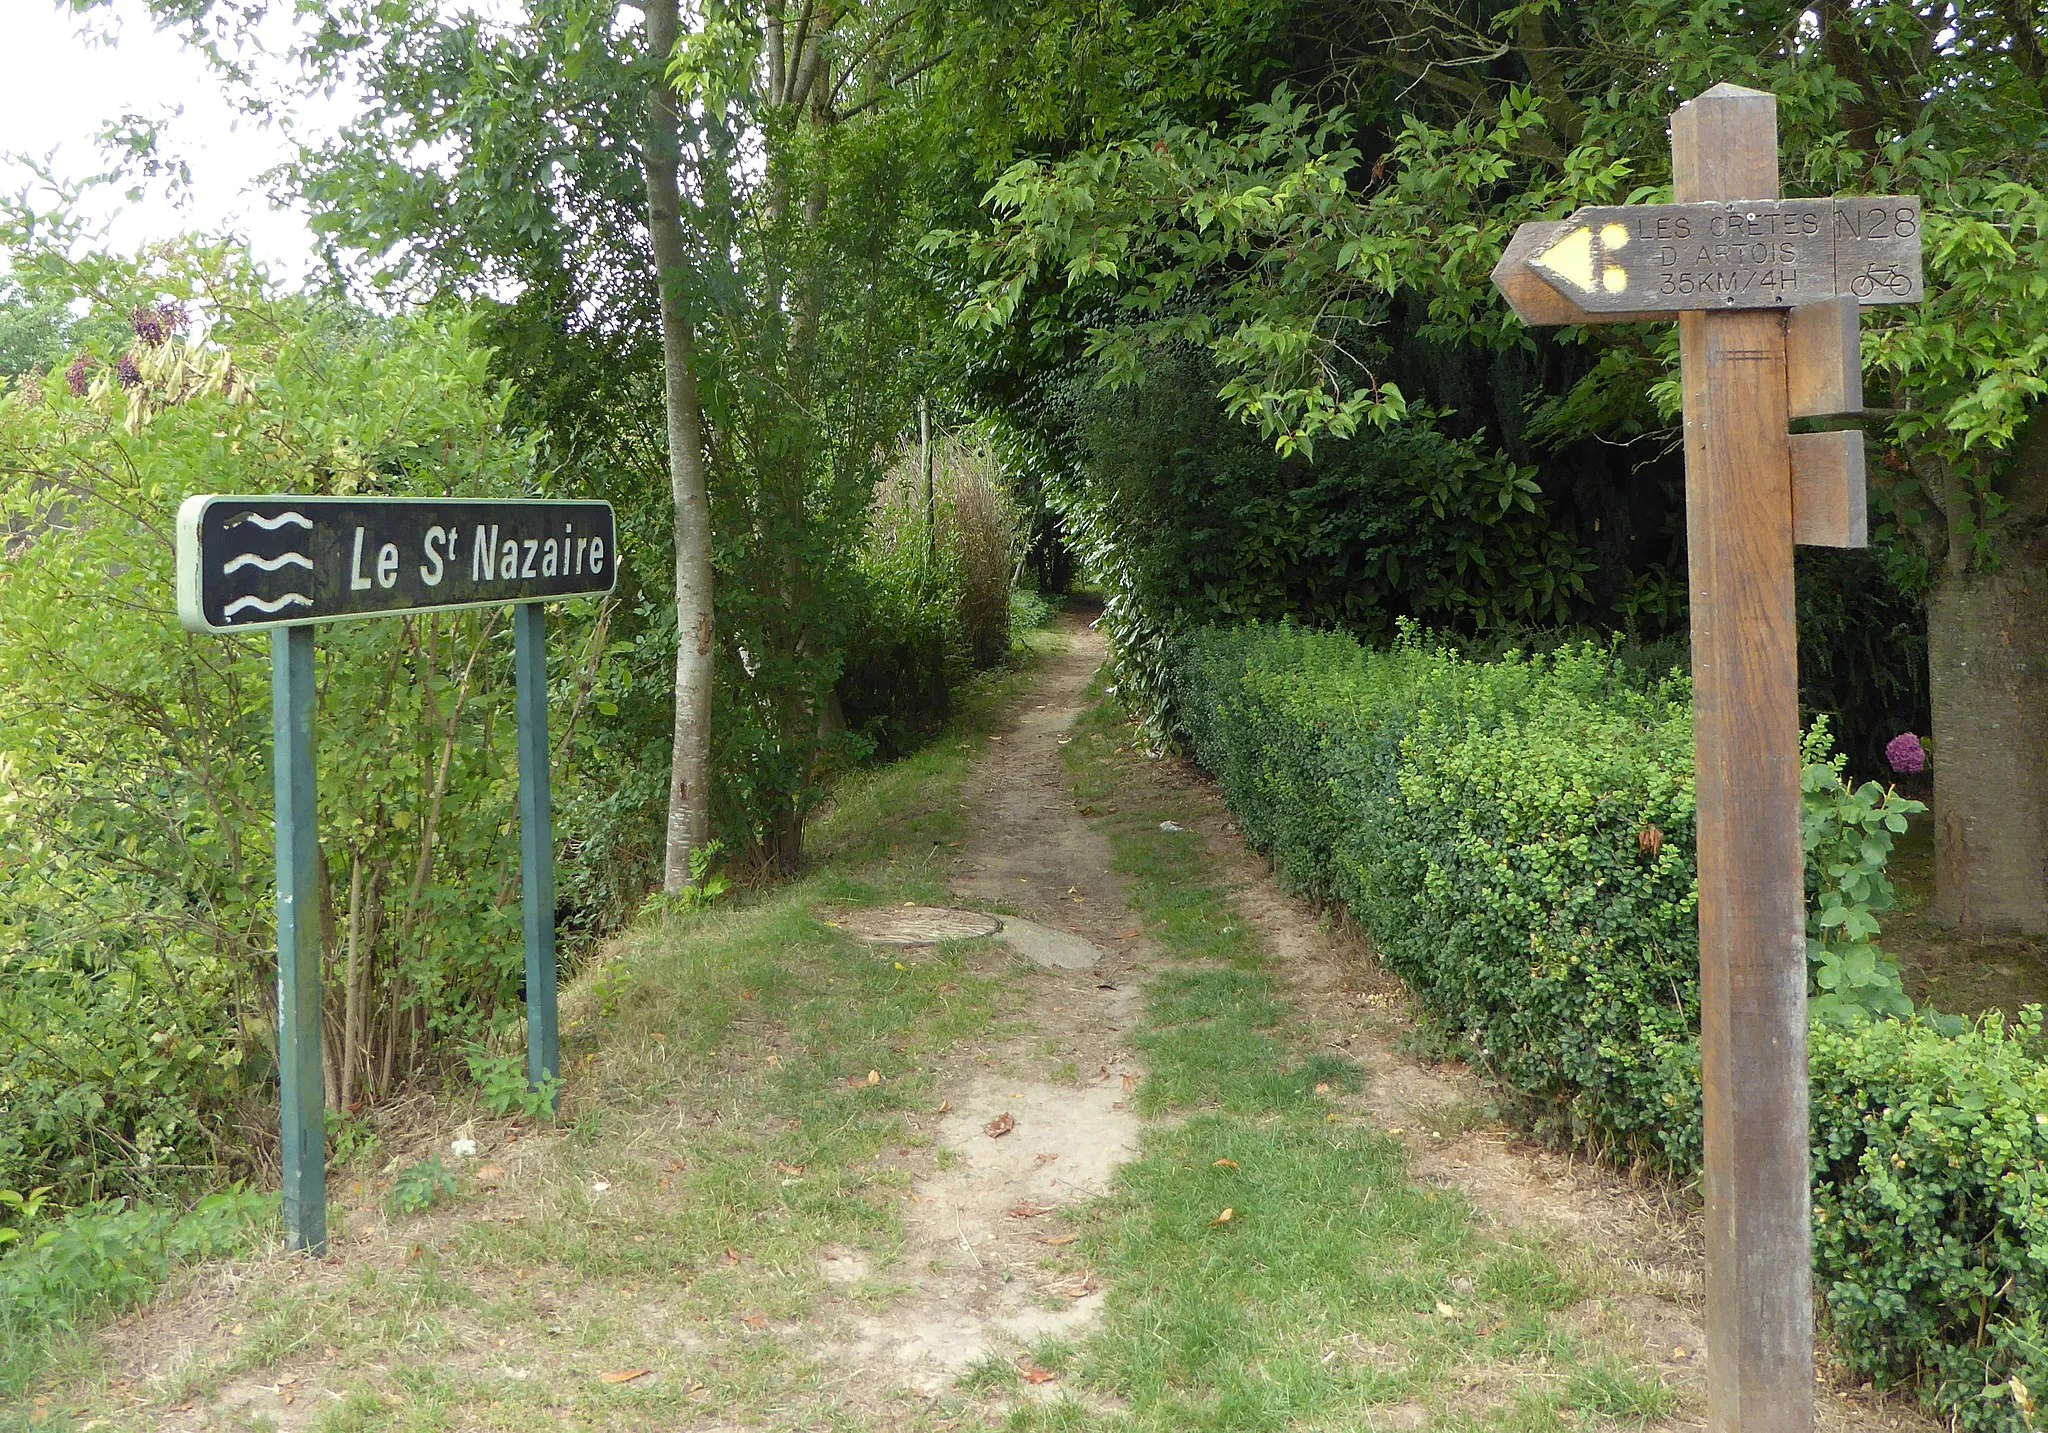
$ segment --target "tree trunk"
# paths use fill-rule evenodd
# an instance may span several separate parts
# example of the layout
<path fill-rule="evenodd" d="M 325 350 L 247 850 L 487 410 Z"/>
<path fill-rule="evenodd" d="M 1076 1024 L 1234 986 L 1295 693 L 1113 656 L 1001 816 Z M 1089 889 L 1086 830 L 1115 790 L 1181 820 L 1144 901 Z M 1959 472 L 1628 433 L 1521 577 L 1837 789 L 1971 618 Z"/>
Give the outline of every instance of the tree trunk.
<path fill-rule="evenodd" d="M 694 335 L 685 304 L 687 257 L 679 178 L 681 142 L 675 95 L 665 75 L 679 36 L 679 0 L 649 0 L 645 7 L 647 52 L 652 87 L 649 128 L 643 151 L 650 239 L 659 291 L 669 466 L 674 511 L 675 593 L 678 639 L 675 673 L 675 708 L 663 883 L 664 892 L 679 893 L 692 884 L 692 857 L 708 840 L 710 744 L 714 646 L 709 510 L 705 468 L 704 422 L 694 367 Z"/>
<path fill-rule="evenodd" d="M 928 569 L 935 558 L 936 540 L 935 468 L 930 424 L 928 398 L 920 394 L 918 405 L 924 536 L 925 542 L 925 564 Z"/>
<path fill-rule="evenodd" d="M 2040 564 L 2010 559 L 1998 573 L 1940 573 L 1929 604 L 1929 655 L 1935 746 L 1933 752 L 1937 919 L 1969 931 L 2048 933 L 2048 573 Z"/>

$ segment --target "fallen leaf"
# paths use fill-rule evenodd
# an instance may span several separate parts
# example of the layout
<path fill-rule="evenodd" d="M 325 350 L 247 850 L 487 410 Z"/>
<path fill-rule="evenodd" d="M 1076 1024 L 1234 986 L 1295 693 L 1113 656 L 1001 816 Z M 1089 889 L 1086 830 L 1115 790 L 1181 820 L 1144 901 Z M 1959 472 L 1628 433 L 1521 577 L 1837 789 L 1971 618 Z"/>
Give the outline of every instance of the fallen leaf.
<path fill-rule="evenodd" d="M 1124 1093 L 1128 1095 L 1134 1092 L 1138 1082 L 1136 1078 L 1130 1074 L 1126 1073 L 1122 1075 L 1122 1085 Z"/>
<path fill-rule="evenodd" d="M 602 1382 L 610 1384 L 622 1384 L 631 1382 L 646 1376 L 651 1372 L 645 1366 L 601 1372 L 599 1376 Z"/>
<path fill-rule="evenodd" d="M 1230 1222 L 1234 1219 L 1234 1208 L 1225 1207 L 1217 1217 L 1209 1222 L 1209 1227 L 1217 1227 Z"/>
<path fill-rule="evenodd" d="M 742 1321 L 745 1326 L 758 1330 L 765 1328 L 767 1323 L 765 1316 L 756 1314 L 743 1317 Z"/>
<path fill-rule="evenodd" d="M 1009 1217 L 1023 1219 L 1036 1218 L 1053 1211 L 1056 1206 L 1048 1204 L 1026 1202 L 1019 1203 L 1008 1210 Z"/>
<path fill-rule="evenodd" d="M 1683 1346 L 1674 1346 L 1671 1352 L 1673 1359 L 1683 1359 L 1687 1357 L 1689 1352 L 1687 1348 Z"/>
<path fill-rule="evenodd" d="M 750 1002 L 757 999 L 758 993 L 754 991 L 743 989 L 740 993 L 742 1000 Z"/>
<path fill-rule="evenodd" d="M 951 1112 L 953 1107 L 951 1100 L 944 1100 L 938 1107 L 936 1113 L 943 1115 Z"/>
<path fill-rule="evenodd" d="M 1027 1362 L 1020 1365 L 1020 1371 L 1026 1382 L 1032 1385 L 1040 1385 L 1056 1380 L 1057 1375 L 1042 1367 Z"/>
<path fill-rule="evenodd" d="M 992 1139 L 1000 1138 L 1007 1135 L 1013 1131 L 1016 1123 L 1013 1115 L 1006 1111 L 985 1125 L 985 1133 Z"/>
<path fill-rule="evenodd" d="M 1035 1155 L 1034 1166 L 1040 1168 L 1058 1160 L 1061 1156 L 1056 1152 L 1046 1152 Z"/>
<path fill-rule="evenodd" d="M 1314 1088 L 1314 1092 L 1319 1095 L 1329 1093 L 1331 1089 L 1330 1083 L 1325 1082 L 1317 1084 Z"/>
<path fill-rule="evenodd" d="M 668 1172 L 686 1172 L 688 1168 L 687 1164 L 682 1161 L 676 1160 L 669 1160 L 664 1167 Z"/>
<path fill-rule="evenodd" d="M 505 1172 L 503 1168 L 495 1164 L 486 1164 L 477 1170 L 476 1177 L 479 1182 L 495 1181 L 502 1178 Z"/>
<path fill-rule="evenodd" d="M 1241 1167 L 1235 1161 L 1228 1158 L 1218 1158 L 1211 1167 L 1237 1169 Z"/>
<path fill-rule="evenodd" d="M 865 1083 L 870 1086 L 878 1085 L 883 1082 L 883 1078 L 878 1071 L 871 1069 L 867 1074 Z"/>
<path fill-rule="evenodd" d="M 737 1250 L 728 1246 L 725 1251 L 725 1262 L 732 1267 L 741 1263 L 742 1257 Z"/>
<path fill-rule="evenodd" d="M 1457 1308 L 1445 1302 L 1436 1302 L 1435 1307 L 1435 1313 L 1440 1317 L 1449 1319 L 1457 1316 Z"/>
<path fill-rule="evenodd" d="M 1055 1235 L 1041 1236 L 1036 1240 L 1042 1244 L 1057 1247 L 1066 1246 L 1077 1241 L 1080 1235 L 1073 1233 Z"/>
<path fill-rule="evenodd" d="M 774 1167 L 781 1173 L 792 1176 L 801 1176 L 807 1171 L 805 1165 L 776 1162 Z"/>

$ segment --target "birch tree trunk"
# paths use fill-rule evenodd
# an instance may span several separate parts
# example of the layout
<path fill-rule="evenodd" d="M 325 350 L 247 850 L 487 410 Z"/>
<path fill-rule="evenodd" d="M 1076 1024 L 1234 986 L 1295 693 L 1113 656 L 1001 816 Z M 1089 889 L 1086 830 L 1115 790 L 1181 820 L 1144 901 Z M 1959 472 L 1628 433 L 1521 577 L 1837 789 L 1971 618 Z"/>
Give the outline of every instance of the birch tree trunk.
<path fill-rule="evenodd" d="M 678 109 L 665 73 L 679 36 L 679 0 L 647 0 L 644 12 L 651 91 L 648 130 L 643 152 L 649 231 L 659 292 L 669 470 L 674 512 L 675 596 L 678 638 L 674 695 L 675 706 L 663 880 L 663 891 L 676 894 L 691 886 L 692 857 L 708 840 L 710 739 L 714 651 L 713 597 L 703 415 L 694 368 L 694 335 L 685 301 L 688 258 L 682 215 L 679 169 L 682 151 Z"/>

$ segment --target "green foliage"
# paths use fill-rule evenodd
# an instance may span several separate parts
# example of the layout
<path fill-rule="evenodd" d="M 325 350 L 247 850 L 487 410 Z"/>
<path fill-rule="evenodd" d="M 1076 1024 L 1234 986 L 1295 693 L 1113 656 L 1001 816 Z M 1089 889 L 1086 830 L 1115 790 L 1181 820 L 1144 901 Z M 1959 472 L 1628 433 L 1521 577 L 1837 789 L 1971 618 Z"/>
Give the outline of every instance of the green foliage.
<path fill-rule="evenodd" d="M 634 678 L 619 695 L 617 745 L 640 756 L 604 813 L 611 831 L 660 831 L 672 707 L 674 506 L 667 465 L 657 279 L 649 245 L 644 147 L 656 86 L 676 89 L 681 187 L 684 256 L 669 281 L 691 334 L 705 424 L 717 643 L 712 721 L 712 827 L 742 862 L 797 859 L 804 818 L 854 753 L 836 739 L 833 692 L 850 664 L 884 668 L 898 634 L 863 622 L 871 583 L 858 558 L 870 496 L 933 373 L 915 349 L 938 314 L 938 298 L 913 250 L 927 204 L 923 180 L 937 137 L 905 114 L 910 92 L 897 83 L 937 48 L 922 14 L 854 5 L 815 26 L 754 5 L 718 4 L 695 16 L 676 54 L 648 54 L 645 16 L 573 0 L 545 0 L 502 27 L 420 0 L 327 10 L 300 55 L 309 74 L 365 97 L 360 116 L 302 159 L 295 175 L 339 266 L 386 293 L 478 301 L 517 288 L 516 301 L 492 307 L 497 370 L 518 383 L 511 418 L 558 465 L 616 502 L 633 594 L 620 616 Z M 203 1 L 173 8 L 234 28 L 247 16 Z M 619 855 L 652 863 L 645 836 L 621 837 Z M 789 81 L 821 74 L 812 105 Z M 789 40 L 782 94 L 769 82 Z"/>
<path fill-rule="evenodd" d="M 558 1076 L 549 1076 L 537 1086 L 530 1085 L 524 1054 L 497 1054 L 479 1043 L 465 1052 L 464 1059 L 481 1104 L 487 1113 L 497 1117 L 519 1116 L 535 1120 L 551 1120 L 557 1109 L 563 1082 Z"/>
<path fill-rule="evenodd" d="M 2048 1237 L 2048 1071 L 2042 1060 L 2040 1008 L 2032 1006 L 2015 1026 L 2002 1028 L 1995 1015 L 1959 1034 L 1946 1034 L 1922 1022 L 1881 1022 L 1852 1029 L 1816 1027 L 1811 1037 L 1816 1272 L 1839 1340 L 1859 1374 L 1883 1380 L 1923 1379 L 1933 1406 L 1968 1430 L 2031 1430 L 2034 1400 L 2048 1390 L 2048 1288 L 2039 1253 Z"/>
<path fill-rule="evenodd" d="M 358 311 L 278 298 L 227 252 L 167 250 L 139 263 L 26 251 L 17 270 L 47 293 L 80 293 L 126 334 L 119 348 L 86 353 L 76 372 L 19 383 L 0 397 L 0 527 L 12 534 L 0 620 L 0 1030 L 0 1185 L 52 1184 L 66 1203 L 117 1192 L 148 1195 L 243 1163 L 235 1106 L 274 1099 L 269 652 L 264 640 L 188 636 L 173 617 L 171 518 L 184 496 L 201 491 L 519 494 L 535 486 L 532 445 L 503 431 L 504 394 L 463 317 L 373 318 Z M 338 625 L 321 630 L 318 763 L 331 1067 L 345 1105 L 372 1098 L 454 1052 L 517 1002 L 521 977 L 510 641 L 502 612 Z M 604 783 L 590 724 L 570 719 L 559 730 L 566 889 L 576 889 L 584 778 Z M 555 624 L 563 705 L 580 710 L 607 651 L 601 619 L 572 612 Z"/>
<path fill-rule="evenodd" d="M 456 1195 L 460 1187 L 459 1175 L 444 1164 L 440 1156 L 434 1155 L 401 1171 L 394 1181 L 386 1201 L 388 1209 L 395 1215 L 407 1215 L 420 1213 Z"/>
<path fill-rule="evenodd" d="M 1844 756 L 1830 756 L 1827 724 L 1822 720 L 1809 730 L 1803 745 L 1802 780 L 1803 807 L 1802 836 L 1810 892 L 1807 947 L 1814 992 L 1809 1008 L 1816 1021 L 1854 1024 L 1876 1017 L 1906 1018 L 1913 1012 L 1896 961 L 1875 944 L 1879 929 L 1876 914 L 1896 904 L 1886 869 L 1895 837 L 1906 830 L 1908 817 L 1926 811 L 1925 805 L 1869 782 L 1853 789 L 1843 780 Z"/>
<path fill-rule="evenodd" d="M 968 653 L 959 623 L 957 567 L 940 557 L 928 557 L 919 543 L 871 544 L 861 554 L 857 571 L 864 596 L 852 627 L 837 692 L 848 730 L 858 738 L 867 753 L 890 759 L 912 751 L 941 727 L 949 715 L 953 690 L 968 668 Z"/>
<path fill-rule="evenodd" d="M 1587 570 L 1576 545 L 1555 530 L 1529 471 L 1474 441 L 1457 441 L 1418 417 L 1392 431 L 1321 445 L 1315 460 L 1283 457 L 1216 406 L 1204 363 L 1183 354 L 1137 386 L 1117 393 L 1085 388 L 1070 403 L 1077 462 L 1050 485 L 1069 543 L 1105 590 L 1105 614 L 1128 695 L 1160 696 L 1164 654 L 1173 633 L 1204 623 L 1293 617 L 1380 634 L 1406 615 L 1466 631 L 1565 621 Z"/>
<path fill-rule="evenodd" d="M 1173 725 L 1217 779 L 1250 840 L 1270 852 L 1288 881 L 1348 906 L 1445 1035 L 1519 1094 L 1532 1120 L 1557 1136 L 1690 1173 L 1700 1162 L 1697 905 L 1690 693 L 1682 678 L 1648 681 L 1593 644 L 1481 664 L 1407 634 L 1389 650 L 1369 651 L 1347 636 L 1281 626 L 1202 630 L 1171 649 Z M 1848 787 L 1822 728 L 1806 740 L 1803 825 L 1810 903 L 1816 1267 L 1850 1363 L 1869 1377 L 1923 1379 L 1925 1396 L 1972 1428 L 2024 1428 L 2007 1380 L 2032 1389 L 2048 1380 L 2041 1336 L 2048 1282 L 2032 1252 L 2048 1229 L 2046 1072 L 2037 1017 L 2013 1031 L 1913 1013 L 1874 937 L 1892 897 L 1884 862 L 1915 804 L 1874 786 Z"/>
<path fill-rule="evenodd" d="M 61 1219 L 28 1223 L 22 1239 L 0 1253 L 0 1398 L 24 1396 L 44 1361 L 51 1343 L 92 1320 L 128 1310 L 144 1302 L 175 1268 L 187 1263 L 243 1251 L 276 1231 L 277 1198 L 235 1186 L 203 1197 L 188 1209 L 146 1204 L 95 1203 L 72 1210 Z"/>

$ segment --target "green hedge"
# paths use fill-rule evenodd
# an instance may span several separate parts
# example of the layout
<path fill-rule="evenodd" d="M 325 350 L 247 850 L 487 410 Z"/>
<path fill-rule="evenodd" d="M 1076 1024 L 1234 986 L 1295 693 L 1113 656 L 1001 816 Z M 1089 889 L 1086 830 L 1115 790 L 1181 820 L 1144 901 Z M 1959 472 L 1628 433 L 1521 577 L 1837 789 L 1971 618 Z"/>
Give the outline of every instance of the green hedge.
<path fill-rule="evenodd" d="M 1432 1021 L 1527 1102 L 1529 1116 L 1551 1132 L 1614 1155 L 1652 1158 L 1684 1173 L 1700 1163 L 1697 956 L 1691 695 L 1681 678 L 1648 685 L 1597 646 L 1481 664 L 1408 636 L 1389 650 L 1368 650 L 1348 636 L 1282 625 L 1203 629 L 1171 647 L 1168 721 L 1217 780 L 1252 843 L 1269 853 L 1288 883 L 1343 904 L 1372 933 L 1383 959 L 1412 986 Z M 1968 1429 L 2028 1429 L 2033 1389 L 2048 1390 L 2042 1322 L 2048 1283 L 2048 1088 L 2033 1022 L 2014 1029 L 1931 1018 L 1816 1023 L 1811 1044 L 1816 1276 L 1847 1359 L 1865 1377 L 1918 1381 L 1927 1400 Z M 1859 849 L 1880 862 L 1898 806 L 1847 794 L 1824 763 L 1809 767 L 1809 850 Z M 1815 908 L 1815 970 L 1832 970 L 1822 946 L 1841 932 Z M 1873 833 L 1872 844 L 1812 828 L 1817 821 Z M 1809 863 L 1810 882 L 1829 883 L 1826 857 Z"/>

